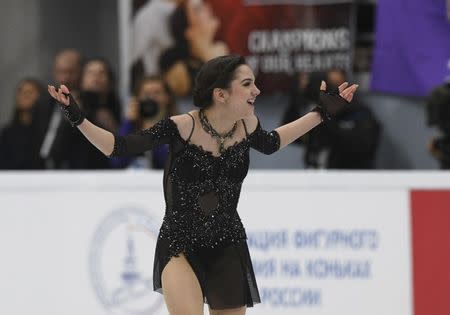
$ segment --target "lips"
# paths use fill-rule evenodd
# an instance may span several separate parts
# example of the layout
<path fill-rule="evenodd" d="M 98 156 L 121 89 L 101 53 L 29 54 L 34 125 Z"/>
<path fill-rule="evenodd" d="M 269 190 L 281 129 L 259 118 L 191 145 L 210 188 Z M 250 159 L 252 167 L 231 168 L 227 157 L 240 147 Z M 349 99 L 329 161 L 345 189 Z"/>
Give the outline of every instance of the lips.
<path fill-rule="evenodd" d="M 247 103 L 252 106 L 254 106 L 255 99 L 250 99 L 252 100 L 248 100 Z"/>

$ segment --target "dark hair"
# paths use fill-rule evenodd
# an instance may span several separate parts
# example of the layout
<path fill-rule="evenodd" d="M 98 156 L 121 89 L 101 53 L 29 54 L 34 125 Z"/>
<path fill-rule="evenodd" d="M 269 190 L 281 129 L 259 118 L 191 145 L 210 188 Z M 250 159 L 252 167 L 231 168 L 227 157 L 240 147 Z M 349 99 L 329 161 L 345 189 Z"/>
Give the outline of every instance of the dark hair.
<path fill-rule="evenodd" d="M 205 63 L 200 69 L 195 79 L 195 83 L 193 91 L 193 99 L 194 105 L 201 108 L 205 108 L 211 105 L 213 100 L 213 90 L 216 88 L 222 88 L 226 89 L 230 87 L 230 83 L 234 78 L 234 71 L 241 65 L 246 64 L 244 57 L 237 55 L 227 55 L 214 58 Z"/>
<path fill-rule="evenodd" d="M 101 57 L 95 57 L 84 60 L 82 66 L 81 77 L 83 77 L 85 73 L 87 65 L 94 62 L 99 62 L 103 64 L 104 68 L 105 68 L 109 83 L 109 89 L 113 91 L 115 90 L 116 86 L 116 80 L 111 64 L 105 58 Z"/>
<path fill-rule="evenodd" d="M 162 76 L 156 75 L 153 75 L 149 76 L 145 76 L 139 80 L 135 86 L 133 93 L 136 98 L 139 94 L 144 85 L 148 82 L 160 82 L 165 92 L 168 96 L 167 114 L 168 116 L 172 116 L 178 114 L 178 111 L 176 105 L 175 98 L 174 94 L 167 83 Z"/>
<path fill-rule="evenodd" d="M 17 99 L 17 94 L 19 90 L 22 86 L 26 84 L 30 84 L 34 86 L 34 88 L 38 91 L 39 95 L 38 99 L 36 100 L 36 104 L 37 103 L 44 93 L 43 94 L 44 90 L 42 83 L 37 79 L 30 77 L 26 77 L 22 79 L 16 84 L 16 85 L 14 97 L 14 102 L 13 115 L 12 113 L 13 118 L 12 120 L 16 122 L 17 120 L 18 122 L 19 115 L 19 111 L 17 108 L 16 97 Z M 32 109 L 32 113 L 34 112 Z M 35 107 L 37 106 L 32 106 Z"/>
<path fill-rule="evenodd" d="M 105 58 L 101 57 L 95 57 L 84 60 L 84 63 L 82 67 L 81 77 L 80 79 L 82 80 L 85 74 L 86 68 L 87 65 L 94 62 L 98 62 L 102 63 L 105 68 L 107 75 L 109 83 L 109 89 L 106 96 L 107 98 L 106 104 L 107 108 L 111 110 L 113 115 L 117 122 L 121 122 L 121 107 L 120 103 L 119 98 L 116 92 L 116 80 L 111 64 Z"/>

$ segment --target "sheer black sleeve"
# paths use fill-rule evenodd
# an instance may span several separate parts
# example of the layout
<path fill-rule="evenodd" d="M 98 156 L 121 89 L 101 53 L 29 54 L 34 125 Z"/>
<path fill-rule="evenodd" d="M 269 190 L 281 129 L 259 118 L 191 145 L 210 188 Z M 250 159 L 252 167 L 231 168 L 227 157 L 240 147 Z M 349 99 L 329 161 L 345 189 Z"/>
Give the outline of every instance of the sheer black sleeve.
<path fill-rule="evenodd" d="M 175 136 L 177 135 L 178 131 L 176 124 L 169 118 L 164 118 L 150 128 L 136 133 L 124 136 L 114 135 L 115 142 L 113 151 L 109 157 L 114 157 L 134 155 L 150 150 L 156 146 L 163 144 L 171 143 Z"/>
<path fill-rule="evenodd" d="M 268 155 L 273 153 L 279 150 L 280 146 L 280 137 L 279 133 L 275 130 L 269 132 L 265 130 L 261 127 L 259 119 L 258 118 L 257 128 L 249 135 L 250 145 L 251 147 L 260 152 Z"/>

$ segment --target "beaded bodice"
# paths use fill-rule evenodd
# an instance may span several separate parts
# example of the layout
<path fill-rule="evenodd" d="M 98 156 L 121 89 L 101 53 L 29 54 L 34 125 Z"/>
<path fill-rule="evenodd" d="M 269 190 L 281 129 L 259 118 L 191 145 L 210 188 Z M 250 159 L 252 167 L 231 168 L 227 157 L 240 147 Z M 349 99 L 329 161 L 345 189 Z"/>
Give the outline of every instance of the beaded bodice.
<path fill-rule="evenodd" d="M 174 121 L 166 117 L 151 128 L 132 135 L 122 136 L 115 136 L 115 143 L 114 150 L 111 156 L 120 156 L 140 153 L 163 143 L 169 143 L 169 154 L 164 173 L 164 191 L 166 206 L 166 210 L 159 237 L 168 240 L 171 256 L 199 248 L 212 248 L 239 241 L 246 238 L 244 227 L 236 210 L 243 181 L 247 174 L 249 165 L 249 151 L 250 147 L 269 155 L 279 149 L 280 141 L 279 134 L 275 131 L 267 132 L 262 129 L 259 123 L 256 129 L 244 139 L 225 149 L 221 155 L 217 156 L 182 138 Z"/>

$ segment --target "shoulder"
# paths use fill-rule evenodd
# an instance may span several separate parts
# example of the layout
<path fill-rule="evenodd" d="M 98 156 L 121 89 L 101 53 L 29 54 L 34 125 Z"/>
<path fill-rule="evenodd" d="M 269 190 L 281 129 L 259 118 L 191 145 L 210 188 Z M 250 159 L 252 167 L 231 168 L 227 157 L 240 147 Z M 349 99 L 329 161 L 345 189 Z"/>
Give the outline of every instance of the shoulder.
<path fill-rule="evenodd" d="M 187 113 L 176 115 L 169 117 L 175 124 L 177 126 L 179 134 L 183 139 L 187 139 L 189 136 L 193 127 L 193 123 L 192 118 L 189 114 L 190 114 L 193 115 L 193 114 L 194 113 L 190 112 L 189 113 L 188 115 Z"/>
<path fill-rule="evenodd" d="M 256 129 L 258 125 L 258 121 L 259 121 L 257 116 L 256 115 L 252 115 L 252 116 L 247 117 L 242 120 L 244 121 L 248 134 L 249 134 L 253 133 Z"/>

